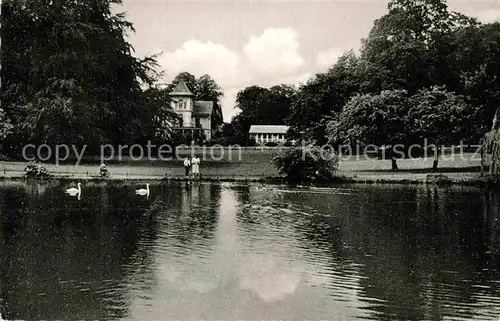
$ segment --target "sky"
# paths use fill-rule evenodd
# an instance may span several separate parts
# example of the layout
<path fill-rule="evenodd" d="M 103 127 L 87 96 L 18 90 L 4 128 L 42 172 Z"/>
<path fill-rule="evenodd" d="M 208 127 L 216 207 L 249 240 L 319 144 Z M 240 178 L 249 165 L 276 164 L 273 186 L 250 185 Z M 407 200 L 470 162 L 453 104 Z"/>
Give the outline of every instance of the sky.
<path fill-rule="evenodd" d="M 256 85 L 267 87 L 279 84 L 301 84 L 316 73 L 326 71 L 347 49 L 359 50 L 362 38 L 367 36 L 375 20 L 387 12 L 387 0 L 360 1 L 348 0 L 313 1 L 228 1 L 215 1 L 123 0 L 123 4 L 114 10 L 118 12 L 126 12 L 128 21 L 133 23 L 136 32 L 128 36 L 137 56 L 142 57 L 155 53 L 161 53 L 157 60 L 165 74 L 163 81 L 169 83 L 179 72 L 186 71 L 198 77 L 208 73 L 222 88 L 225 97 L 221 101 L 225 122 L 229 121 L 239 110 L 234 108 L 236 94 L 247 86 Z M 500 0 L 448 0 L 449 9 L 476 17 L 483 22 L 500 21 Z"/>

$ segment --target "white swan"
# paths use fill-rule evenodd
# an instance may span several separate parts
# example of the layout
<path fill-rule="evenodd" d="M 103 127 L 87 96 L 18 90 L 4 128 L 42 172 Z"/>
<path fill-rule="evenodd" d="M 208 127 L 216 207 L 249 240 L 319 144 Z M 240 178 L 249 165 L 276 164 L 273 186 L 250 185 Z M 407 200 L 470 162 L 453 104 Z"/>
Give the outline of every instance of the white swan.
<path fill-rule="evenodd" d="M 146 184 L 146 189 L 139 189 L 135 191 L 137 193 L 135 194 L 141 195 L 145 195 L 149 196 L 150 191 L 149 187 L 149 183 Z"/>
<path fill-rule="evenodd" d="M 66 193 L 72 196 L 76 196 L 78 193 L 78 195 L 81 194 L 81 183 L 78 183 L 78 189 L 76 188 L 72 188 L 66 189 Z"/>

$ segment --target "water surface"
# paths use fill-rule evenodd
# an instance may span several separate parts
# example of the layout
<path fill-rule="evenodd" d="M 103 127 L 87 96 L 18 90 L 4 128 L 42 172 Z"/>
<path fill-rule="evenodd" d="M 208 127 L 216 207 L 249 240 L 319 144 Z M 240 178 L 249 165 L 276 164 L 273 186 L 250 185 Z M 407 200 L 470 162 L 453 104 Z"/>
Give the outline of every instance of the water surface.
<path fill-rule="evenodd" d="M 0 240 L 1 248 L 0 311 L 4 319 L 113 320 L 461 320 L 497 320 L 500 316 L 500 194 L 496 192 L 462 188 L 443 189 L 419 187 L 355 186 L 331 188 L 292 188 L 272 186 L 191 183 L 152 185 L 149 197 L 135 195 L 134 190 L 143 186 L 111 184 L 85 184 L 79 199 L 63 193 L 72 184 L 53 183 L 49 185 L 14 183 L 0 185 Z"/>

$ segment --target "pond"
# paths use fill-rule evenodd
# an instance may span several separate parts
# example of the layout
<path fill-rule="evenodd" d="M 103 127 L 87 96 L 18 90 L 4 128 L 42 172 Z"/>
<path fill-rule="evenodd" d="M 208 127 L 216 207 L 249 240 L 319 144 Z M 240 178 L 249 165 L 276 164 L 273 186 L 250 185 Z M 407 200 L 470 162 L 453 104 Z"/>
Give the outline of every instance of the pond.
<path fill-rule="evenodd" d="M 199 183 L 150 184 L 150 195 L 136 195 L 135 190 L 144 186 L 113 183 L 83 183 L 80 197 L 67 195 L 64 190 L 76 184 L 56 182 L 48 184 L 4 182 L 0 186 L 0 242 L 1 248 L 0 311 L 4 319 L 113 320 L 460 320 L 498 320 L 500 313 L 500 192 L 458 187 L 438 188 L 411 186 L 368 186 L 356 185 L 321 188 Z"/>

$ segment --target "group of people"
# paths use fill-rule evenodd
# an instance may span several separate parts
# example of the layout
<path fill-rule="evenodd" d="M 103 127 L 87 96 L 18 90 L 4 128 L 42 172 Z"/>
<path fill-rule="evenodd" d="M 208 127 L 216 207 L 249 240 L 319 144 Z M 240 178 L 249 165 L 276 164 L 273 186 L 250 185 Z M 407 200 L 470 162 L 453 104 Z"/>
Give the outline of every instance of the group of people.
<path fill-rule="evenodd" d="M 184 162 L 185 172 L 185 176 L 194 178 L 196 177 L 200 177 L 200 170 L 199 172 L 200 164 L 200 158 L 199 158 L 195 156 L 190 156 L 192 157 L 185 157 Z M 104 162 L 100 165 L 99 171 L 101 177 L 106 178 L 110 176 L 108 169 Z"/>
<path fill-rule="evenodd" d="M 199 158 L 195 156 L 190 156 L 192 157 L 185 157 L 184 161 L 185 175 L 187 177 L 199 177 L 200 175 L 199 168 L 200 164 L 200 160 Z"/>

